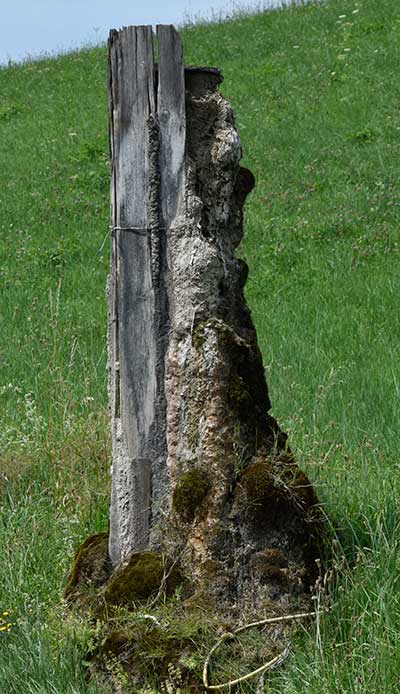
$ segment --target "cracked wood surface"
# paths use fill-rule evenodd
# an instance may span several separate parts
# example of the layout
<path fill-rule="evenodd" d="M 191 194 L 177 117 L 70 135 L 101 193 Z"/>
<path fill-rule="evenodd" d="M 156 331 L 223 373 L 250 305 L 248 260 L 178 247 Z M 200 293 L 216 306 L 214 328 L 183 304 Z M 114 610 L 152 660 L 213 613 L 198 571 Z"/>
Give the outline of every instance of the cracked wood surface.
<path fill-rule="evenodd" d="M 109 42 L 109 107 L 111 174 L 111 259 L 108 289 L 109 313 L 109 391 L 113 445 L 112 490 L 110 516 L 110 556 L 114 565 L 121 563 L 133 549 L 138 550 L 158 543 L 157 530 L 160 519 L 160 506 L 167 484 L 166 461 L 167 456 L 164 381 L 164 365 L 169 331 L 166 254 L 166 233 L 173 222 L 183 189 L 185 142 L 185 96 L 182 48 L 178 34 L 172 26 L 157 26 L 159 65 L 157 72 L 154 62 L 151 26 L 139 26 L 111 32 Z"/>

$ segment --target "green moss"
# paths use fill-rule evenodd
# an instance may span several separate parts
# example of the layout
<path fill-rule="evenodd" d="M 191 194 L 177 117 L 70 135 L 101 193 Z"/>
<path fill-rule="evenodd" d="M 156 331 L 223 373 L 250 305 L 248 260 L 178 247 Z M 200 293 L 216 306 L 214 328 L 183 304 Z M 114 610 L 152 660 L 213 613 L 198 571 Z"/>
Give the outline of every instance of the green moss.
<path fill-rule="evenodd" d="M 274 460 L 264 459 L 254 461 L 244 469 L 239 480 L 240 487 L 244 494 L 246 502 L 250 508 L 264 508 L 280 501 L 297 508 L 306 511 L 317 505 L 318 501 L 314 491 L 306 475 L 289 459 L 283 457 Z"/>
<path fill-rule="evenodd" d="M 156 606 L 143 606 L 135 612 L 122 607 L 117 610 L 108 621 L 99 622 L 90 653 L 87 657 L 93 684 L 99 682 L 114 691 L 127 692 L 151 691 L 156 692 L 181 692 L 185 694 L 205 694 L 202 682 L 202 672 L 205 656 L 215 644 L 221 630 L 230 631 L 238 625 L 233 615 L 219 612 L 209 600 L 197 599 L 183 602 L 175 596 L 170 599 L 158 602 Z M 260 638 L 258 632 L 250 630 L 226 648 L 221 649 L 212 663 L 214 681 L 226 681 L 232 677 L 232 671 L 240 664 L 243 674 L 259 666 L 261 658 L 266 660 L 272 656 L 268 639 L 264 650 L 260 650 Z M 276 614 L 276 603 L 264 601 L 271 614 Z M 274 647 L 279 648 L 280 640 Z"/>
<path fill-rule="evenodd" d="M 77 549 L 74 556 L 73 565 L 64 593 L 64 597 L 68 600 L 79 600 L 92 591 L 106 582 L 111 572 L 111 566 L 108 553 L 108 533 L 100 533 L 89 536 Z"/>
<path fill-rule="evenodd" d="M 164 691 L 165 682 L 171 682 L 171 672 L 179 672 L 179 685 L 170 690 L 190 694 L 204 692 L 201 680 L 203 658 L 199 651 L 199 644 L 205 640 L 210 648 L 215 640 L 215 630 L 219 623 L 215 614 L 208 611 L 206 604 L 200 608 L 184 604 L 174 596 L 170 599 L 136 612 L 120 607 L 113 615 L 112 619 L 100 622 L 91 652 L 87 657 L 90 663 L 90 670 L 93 677 L 100 681 L 112 686 L 114 691 L 139 691 L 146 686 L 157 692 Z M 119 687 L 121 673 L 128 682 L 128 687 Z"/>
<path fill-rule="evenodd" d="M 108 671 L 108 683 L 113 685 L 113 690 L 124 691 L 138 691 L 137 687 L 143 687 L 151 681 L 158 691 L 162 682 L 169 680 L 169 676 L 173 669 L 179 670 L 180 678 L 180 684 L 189 684 L 188 679 L 192 680 L 193 685 L 197 684 L 196 680 L 180 661 L 183 654 L 192 656 L 194 649 L 193 639 L 184 636 L 171 634 L 169 630 L 153 624 L 130 624 L 128 629 L 122 629 L 110 630 L 99 645 L 92 657 L 92 670 Z M 122 678 L 125 682 L 123 687 L 117 687 Z M 188 692 L 193 690 L 185 687 L 182 691 Z M 135 687 L 131 689 L 133 682 Z"/>
<path fill-rule="evenodd" d="M 246 502 L 249 506 L 258 506 L 265 505 L 266 501 L 273 500 L 277 495 L 277 491 L 275 487 L 270 464 L 263 460 L 253 462 L 245 468 L 240 477 L 239 484 L 244 493 Z"/>
<path fill-rule="evenodd" d="M 173 508 L 185 522 L 191 522 L 194 518 L 199 508 L 210 489 L 210 481 L 206 473 L 202 470 L 198 468 L 194 468 L 181 474 L 173 491 Z"/>
<path fill-rule="evenodd" d="M 87 538 L 78 548 L 76 552 L 71 573 L 64 592 L 64 596 L 69 602 L 88 607 L 97 614 L 102 614 L 104 607 L 108 608 L 123 605 L 130 606 L 135 602 L 140 602 L 157 594 L 160 590 L 167 595 L 172 594 L 178 586 L 185 581 L 179 568 L 170 561 L 165 561 L 161 555 L 151 552 L 141 552 L 132 554 L 128 562 L 113 572 L 108 553 L 108 536 L 105 532 Z"/>
<path fill-rule="evenodd" d="M 151 552 L 139 552 L 132 555 L 127 564 L 119 568 L 111 577 L 104 589 L 103 594 L 105 602 L 110 605 L 130 605 L 139 601 L 143 601 L 156 594 L 161 589 L 169 596 L 183 581 L 182 573 L 177 566 L 166 563 L 161 555 Z"/>

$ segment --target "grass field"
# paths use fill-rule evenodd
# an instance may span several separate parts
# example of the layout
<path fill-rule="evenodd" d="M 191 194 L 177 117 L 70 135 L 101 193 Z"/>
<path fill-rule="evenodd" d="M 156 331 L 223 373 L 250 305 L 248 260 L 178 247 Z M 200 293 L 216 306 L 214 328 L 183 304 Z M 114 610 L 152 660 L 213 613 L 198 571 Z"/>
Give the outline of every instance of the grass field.
<path fill-rule="evenodd" d="M 240 251 L 251 267 L 247 291 L 264 357 L 274 416 L 288 433 L 299 463 L 306 469 L 339 533 L 335 548 L 335 577 L 328 588 L 333 608 L 310 633 L 300 633 L 285 666 L 265 680 L 265 692 L 394 693 L 400 690 L 400 529 L 399 525 L 400 409 L 399 231 L 400 215 L 400 6 L 392 0 L 329 0 L 323 3 L 236 18 L 222 23 L 187 26 L 182 32 L 187 64 L 218 65 L 226 77 L 221 89 L 233 105 L 244 151 L 244 164 L 252 170 L 258 183 L 247 205 L 245 238 Z M 99 253 L 108 225 L 108 175 L 106 49 L 98 48 L 0 70 L 0 271 L 1 275 L 0 570 L 0 691 L 10 694 L 80 694 L 101 691 L 86 681 L 81 656 L 93 635 L 81 623 L 63 625 L 60 596 L 75 546 L 87 535 L 107 526 L 109 448 L 105 360 L 107 246 Z"/>

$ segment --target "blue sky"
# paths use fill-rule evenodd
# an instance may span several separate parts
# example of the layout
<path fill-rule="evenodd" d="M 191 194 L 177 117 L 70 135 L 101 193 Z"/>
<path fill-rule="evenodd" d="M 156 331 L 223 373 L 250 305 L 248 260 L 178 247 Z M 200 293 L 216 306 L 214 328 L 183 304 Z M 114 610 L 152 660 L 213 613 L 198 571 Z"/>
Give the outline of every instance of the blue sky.
<path fill-rule="evenodd" d="M 16 0 L 2 3 L 1 18 L 0 64 L 11 60 L 16 61 L 26 57 L 74 49 L 86 43 L 94 43 L 106 38 L 110 28 L 117 28 L 130 24 L 145 24 L 168 23 L 181 24 L 189 17 L 209 17 L 213 14 L 227 14 L 240 5 L 252 8 L 277 4 L 278 0 L 208 0 Z"/>

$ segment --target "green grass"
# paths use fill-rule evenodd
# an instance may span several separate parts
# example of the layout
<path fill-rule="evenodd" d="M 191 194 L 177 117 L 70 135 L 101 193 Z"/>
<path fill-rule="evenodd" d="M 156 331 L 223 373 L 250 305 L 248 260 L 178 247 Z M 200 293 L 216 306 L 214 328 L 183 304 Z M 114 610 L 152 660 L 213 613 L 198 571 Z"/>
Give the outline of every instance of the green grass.
<path fill-rule="evenodd" d="M 398 692 L 400 684 L 399 525 L 400 337 L 399 298 L 400 150 L 400 6 L 391 0 L 332 1 L 249 16 L 222 23 L 189 26 L 182 31 L 187 63 L 221 66 L 226 79 L 221 88 L 233 105 L 247 166 L 254 172 L 258 185 L 248 201 L 242 254 L 251 266 L 247 292 L 264 357 L 274 414 L 289 436 L 298 460 L 310 475 L 331 518 L 341 530 L 335 575 L 328 590 L 334 610 L 321 618 L 320 633 L 301 633 L 285 666 L 269 678 L 273 692 Z M 63 626 L 58 603 L 74 547 L 86 534 L 104 529 L 107 522 L 109 452 L 105 360 L 107 250 L 97 254 L 108 227 L 106 52 L 100 48 L 0 70 L 1 369 L 0 476 L 0 611 L 11 611 L 10 627 L 0 631 L 0 690 L 17 694 L 91 692 L 80 663 L 89 636 L 82 625 Z"/>

